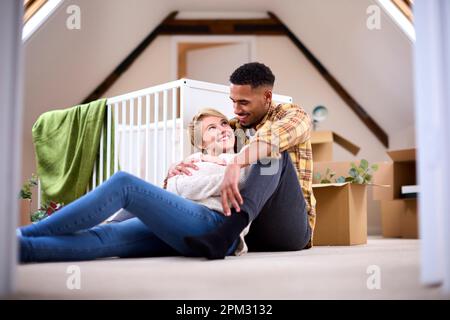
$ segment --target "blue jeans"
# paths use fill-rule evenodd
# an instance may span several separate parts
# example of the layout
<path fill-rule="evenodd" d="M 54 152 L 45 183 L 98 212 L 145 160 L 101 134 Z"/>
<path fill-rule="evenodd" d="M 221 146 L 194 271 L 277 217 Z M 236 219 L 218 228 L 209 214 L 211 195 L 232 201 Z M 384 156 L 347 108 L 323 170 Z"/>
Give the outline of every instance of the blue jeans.
<path fill-rule="evenodd" d="M 246 180 L 240 188 L 241 195 L 244 201 L 240 208 L 247 213 L 252 224 L 249 232 L 245 239 L 250 251 L 294 251 L 301 250 L 308 246 L 312 233 L 309 221 L 306 202 L 300 186 L 295 168 L 288 152 L 283 151 L 280 159 L 274 159 L 263 163 L 259 161 L 250 167 Z M 131 213 L 126 212 L 116 216 L 115 221 L 122 221 L 134 217 Z"/>
<path fill-rule="evenodd" d="M 148 257 L 174 255 L 199 256 L 184 243 L 185 236 L 202 235 L 215 229 L 224 222 L 225 216 L 204 206 L 178 196 L 127 173 L 119 171 L 97 188 L 64 207 L 53 215 L 37 223 L 19 228 L 22 234 L 19 238 L 21 262 L 66 261 L 87 260 L 108 257 Z M 123 207 L 136 217 L 119 223 L 99 224 Z M 228 254 L 232 254 L 238 243 L 238 239 L 230 248 Z"/>

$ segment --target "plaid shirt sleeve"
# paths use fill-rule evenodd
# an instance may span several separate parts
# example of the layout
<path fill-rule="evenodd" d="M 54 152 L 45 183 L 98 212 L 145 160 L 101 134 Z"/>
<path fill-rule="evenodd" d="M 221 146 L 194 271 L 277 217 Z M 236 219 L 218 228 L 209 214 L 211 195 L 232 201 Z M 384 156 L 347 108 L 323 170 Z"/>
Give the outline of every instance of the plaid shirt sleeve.
<path fill-rule="evenodd" d="M 302 109 L 294 105 L 285 105 L 271 118 L 274 120 L 267 120 L 257 131 L 251 142 L 265 142 L 272 146 L 269 157 L 279 158 L 281 152 L 287 150 L 296 145 L 303 143 L 310 138 L 311 132 L 311 121 L 309 115 Z"/>

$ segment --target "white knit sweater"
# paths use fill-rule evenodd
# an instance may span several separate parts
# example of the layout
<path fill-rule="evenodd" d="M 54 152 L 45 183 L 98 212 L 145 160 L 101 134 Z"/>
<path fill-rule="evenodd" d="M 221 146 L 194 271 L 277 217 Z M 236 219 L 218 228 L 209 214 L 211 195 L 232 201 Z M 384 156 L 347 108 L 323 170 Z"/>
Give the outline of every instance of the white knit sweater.
<path fill-rule="evenodd" d="M 177 175 L 168 179 L 167 184 L 167 190 L 185 198 L 196 202 L 216 211 L 223 213 L 221 201 L 220 189 L 226 167 L 215 163 L 199 161 L 195 163 L 200 170 L 191 170 L 192 176 L 184 175 Z M 249 232 L 250 223 L 243 231 L 240 236 L 240 243 L 235 251 L 235 255 L 241 255 L 247 252 L 248 250 L 243 237 Z M 235 154 L 224 153 L 218 156 L 227 163 L 233 158 Z M 241 172 L 239 186 L 245 181 L 247 174 L 247 170 L 242 168 Z M 191 155 L 188 159 L 200 159 L 202 153 L 198 152 Z"/>

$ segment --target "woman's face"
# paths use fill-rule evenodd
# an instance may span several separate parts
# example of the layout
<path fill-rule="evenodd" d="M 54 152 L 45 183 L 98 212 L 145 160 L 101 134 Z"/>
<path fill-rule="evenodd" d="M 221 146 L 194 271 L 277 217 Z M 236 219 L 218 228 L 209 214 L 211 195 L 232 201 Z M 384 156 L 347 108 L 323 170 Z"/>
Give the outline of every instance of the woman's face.
<path fill-rule="evenodd" d="M 222 153 L 227 153 L 233 152 L 234 145 L 235 141 L 235 137 L 234 133 L 227 120 L 219 117 L 213 116 L 206 116 L 201 119 L 202 129 L 202 139 L 203 147 L 209 154 L 214 155 Z"/>

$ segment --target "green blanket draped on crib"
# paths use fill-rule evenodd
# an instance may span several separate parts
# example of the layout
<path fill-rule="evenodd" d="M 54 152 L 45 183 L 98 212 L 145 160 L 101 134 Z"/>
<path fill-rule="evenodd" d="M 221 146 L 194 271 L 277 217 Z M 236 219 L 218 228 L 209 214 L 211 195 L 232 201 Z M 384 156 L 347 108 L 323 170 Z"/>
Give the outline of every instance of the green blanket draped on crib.
<path fill-rule="evenodd" d="M 106 128 L 106 99 L 102 99 L 62 110 L 49 111 L 41 115 L 32 128 L 32 134 L 36 157 L 37 172 L 41 185 L 42 204 L 49 200 L 61 203 L 67 204 L 84 195 L 91 180 L 94 164 L 97 160 L 103 124 Z M 107 145 L 106 130 L 103 130 L 103 146 L 104 151 L 103 164 L 103 180 L 106 176 L 106 151 Z M 110 121 L 112 126 L 111 135 L 111 173 L 113 169 L 114 149 L 114 121 Z"/>

